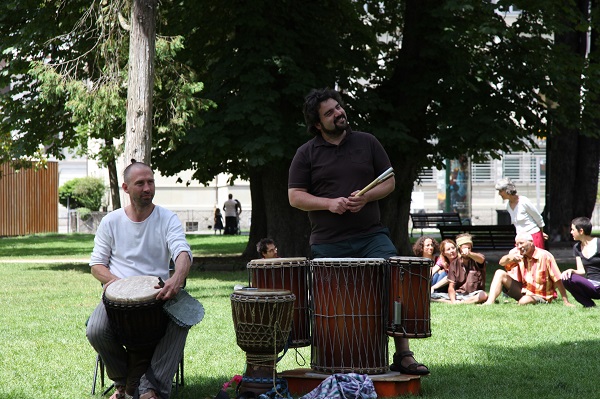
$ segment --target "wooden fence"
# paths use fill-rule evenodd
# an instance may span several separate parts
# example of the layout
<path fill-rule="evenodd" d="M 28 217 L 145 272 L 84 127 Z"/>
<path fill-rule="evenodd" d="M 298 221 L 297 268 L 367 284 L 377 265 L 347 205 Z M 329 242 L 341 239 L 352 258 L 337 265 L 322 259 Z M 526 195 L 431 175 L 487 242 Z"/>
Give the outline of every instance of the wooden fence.
<path fill-rule="evenodd" d="M 48 161 L 46 168 L 34 169 L 25 169 L 15 170 L 8 164 L 0 164 L 0 236 L 15 236 L 51 232 L 58 232 L 58 162 Z"/>

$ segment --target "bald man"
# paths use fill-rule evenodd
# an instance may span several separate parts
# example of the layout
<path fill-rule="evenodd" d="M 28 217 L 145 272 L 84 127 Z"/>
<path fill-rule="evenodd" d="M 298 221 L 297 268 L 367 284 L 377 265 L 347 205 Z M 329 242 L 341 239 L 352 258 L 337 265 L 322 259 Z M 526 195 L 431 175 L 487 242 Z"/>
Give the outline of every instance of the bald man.
<path fill-rule="evenodd" d="M 488 298 L 482 305 L 489 305 L 493 304 L 502 291 L 517 301 L 519 305 L 524 305 L 542 303 L 550 303 L 554 298 L 557 289 L 560 293 L 565 306 L 574 306 L 569 301 L 561 279 L 561 273 L 552 254 L 546 250 L 536 247 L 533 242 L 533 236 L 529 233 L 519 233 L 515 238 L 516 247 L 500 259 L 499 264 L 506 268 L 497 270 L 492 281 Z"/>

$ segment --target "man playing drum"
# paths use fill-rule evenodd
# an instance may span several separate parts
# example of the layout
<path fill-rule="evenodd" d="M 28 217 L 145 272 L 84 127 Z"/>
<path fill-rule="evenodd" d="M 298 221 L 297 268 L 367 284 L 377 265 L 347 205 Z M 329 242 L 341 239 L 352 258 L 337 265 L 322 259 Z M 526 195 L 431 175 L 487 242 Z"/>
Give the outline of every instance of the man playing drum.
<path fill-rule="evenodd" d="M 153 203 L 155 184 L 153 171 L 148 165 L 134 161 L 124 171 L 122 188 L 129 195 L 130 205 L 112 212 L 103 218 L 98 228 L 90 263 L 92 275 L 106 287 L 117 280 L 134 276 L 156 276 L 164 280 L 164 285 L 157 294 L 156 299 L 167 300 L 174 297 L 184 284 L 191 266 L 192 254 L 180 221 L 174 213 Z M 101 357 L 106 367 L 108 376 L 114 381 L 116 390 L 111 399 L 132 398 L 137 388 L 141 399 L 169 399 L 173 379 L 183 352 L 188 331 L 169 320 L 165 333 L 156 346 L 148 369 L 141 379 L 139 387 L 125 387 L 128 375 L 127 352 L 110 326 L 105 305 L 101 301 L 88 320 L 86 335 L 91 344 Z M 170 276 L 169 266 L 172 259 L 175 264 L 174 274 Z"/>
<path fill-rule="evenodd" d="M 380 142 L 371 134 L 352 131 L 347 120 L 340 94 L 333 89 L 312 90 L 306 97 L 303 110 L 308 132 L 316 136 L 297 150 L 289 171 L 288 191 L 289 201 L 292 206 L 308 212 L 311 225 L 310 244 L 313 258 L 387 258 L 398 255 L 387 230 L 381 223 L 378 201 L 394 191 L 395 183 L 393 176 L 362 195 L 357 195 L 360 189 L 366 186 L 392 165 Z M 394 337 L 396 349 L 390 369 L 408 374 L 429 374 L 429 368 L 415 361 L 407 338 Z"/>

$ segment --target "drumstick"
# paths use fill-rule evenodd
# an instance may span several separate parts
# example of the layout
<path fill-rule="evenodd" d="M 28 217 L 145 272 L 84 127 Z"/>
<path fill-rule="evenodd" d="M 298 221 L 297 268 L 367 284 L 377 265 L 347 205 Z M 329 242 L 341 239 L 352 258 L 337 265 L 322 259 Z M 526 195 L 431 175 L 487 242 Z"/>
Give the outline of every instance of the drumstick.
<path fill-rule="evenodd" d="M 355 196 L 361 196 L 379 184 L 391 177 L 394 176 L 393 169 L 391 166 L 390 168 L 385 171 L 368 185 L 357 193 Z"/>

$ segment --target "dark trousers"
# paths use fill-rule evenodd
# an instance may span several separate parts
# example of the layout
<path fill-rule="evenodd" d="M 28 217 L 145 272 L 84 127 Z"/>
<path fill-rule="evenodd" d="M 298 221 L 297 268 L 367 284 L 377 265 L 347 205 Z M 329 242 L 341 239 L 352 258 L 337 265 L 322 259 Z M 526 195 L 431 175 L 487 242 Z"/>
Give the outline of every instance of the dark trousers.
<path fill-rule="evenodd" d="M 229 235 L 235 235 L 237 232 L 237 217 L 233 216 L 226 216 L 225 219 L 226 225 L 224 230 L 224 234 Z"/>

